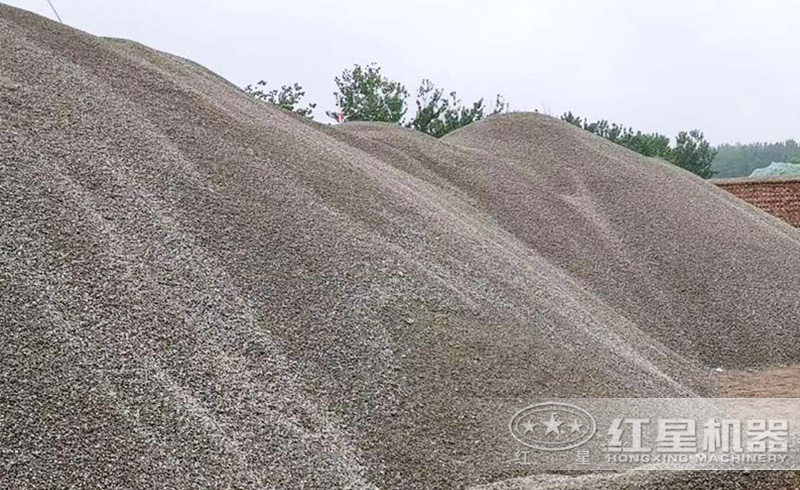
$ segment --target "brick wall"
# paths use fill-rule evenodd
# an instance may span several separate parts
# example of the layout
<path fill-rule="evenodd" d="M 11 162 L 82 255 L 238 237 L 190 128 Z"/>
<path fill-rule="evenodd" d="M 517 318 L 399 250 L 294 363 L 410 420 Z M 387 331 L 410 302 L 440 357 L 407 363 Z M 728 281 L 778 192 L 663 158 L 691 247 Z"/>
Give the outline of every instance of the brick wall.
<path fill-rule="evenodd" d="M 800 178 L 782 178 L 760 179 L 745 178 L 741 179 L 720 179 L 711 181 L 718 186 L 730 192 L 738 197 L 791 224 L 796 227 L 800 227 Z"/>

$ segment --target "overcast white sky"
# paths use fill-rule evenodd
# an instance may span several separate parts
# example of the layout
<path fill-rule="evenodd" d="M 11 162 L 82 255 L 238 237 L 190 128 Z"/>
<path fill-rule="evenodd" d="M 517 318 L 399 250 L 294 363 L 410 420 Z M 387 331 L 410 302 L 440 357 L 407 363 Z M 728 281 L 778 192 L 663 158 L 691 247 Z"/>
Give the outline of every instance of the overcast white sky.
<path fill-rule="evenodd" d="M 317 119 L 324 120 L 323 110 L 333 108 L 334 76 L 354 63 L 378 62 L 389 77 L 402 81 L 412 94 L 423 77 L 448 90 L 456 90 L 465 101 L 502 93 L 515 110 L 539 110 L 556 116 L 567 110 L 673 136 L 681 129 L 701 128 L 712 143 L 800 139 L 800 0 L 659 1 L 591 0 L 582 1 L 428 0 L 397 1 L 361 0 L 356 1 L 156 0 L 119 1 L 95 0 L 52 0 L 65 23 L 93 34 L 133 39 L 154 48 L 187 57 L 202 64 L 241 86 L 265 78 L 272 86 L 297 81 L 307 89 L 308 101 L 319 102 Z M 1 0 L 7 3 L 54 18 L 46 0 Z"/>

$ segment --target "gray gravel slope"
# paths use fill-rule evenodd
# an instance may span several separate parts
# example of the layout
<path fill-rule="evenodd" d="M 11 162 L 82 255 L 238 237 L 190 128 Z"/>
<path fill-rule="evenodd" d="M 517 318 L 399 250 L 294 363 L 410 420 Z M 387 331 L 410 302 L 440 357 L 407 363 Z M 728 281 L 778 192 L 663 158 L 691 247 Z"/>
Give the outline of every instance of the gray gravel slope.
<path fill-rule="evenodd" d="M 371 123 L 349 123 L 334 130 L 346 142 L 362 148 L 401 169 L 470 201 L 476 208 L 492 217 L 496 223 L 659 341 L 695 361 L 707 366 L 742 367 L 795 362 L 800 354 L 798 309 L 800 298 L 796 286 L 800 277 L 800 235 L 795 229 L 681 169 L 657 159 L 649 159 L 553 118 L 536 114 L 518 113 L 492 117 L 445 136 L 441 141 L 395 126 Z"/>

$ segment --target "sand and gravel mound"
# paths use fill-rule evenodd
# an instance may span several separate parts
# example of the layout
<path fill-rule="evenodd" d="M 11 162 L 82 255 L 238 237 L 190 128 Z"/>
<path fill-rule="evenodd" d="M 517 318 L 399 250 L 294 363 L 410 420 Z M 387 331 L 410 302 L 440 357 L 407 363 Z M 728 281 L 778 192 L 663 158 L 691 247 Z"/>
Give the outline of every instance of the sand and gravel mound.
<path fill-rule="evenodd" d="M 346 134 L 345 140 L 411 174 L 462 197 L 521 242 L 647 333 L 681 354 L 706 365 L 743 367 L 797 360 L 800 350 L 795 312 L 799 303 L 795 285 L 800 273 L 800 242 L 794 229 L 767 216 L 687 172 L 665 162 L 640 155 L 550 117 L 528 114 L 512 114 L 489 118 L 446 136 L 440 141 L 393 125 L 350 123 L 336 130 Z"/>
<path fill-rule="evenodd" d="M 357 123 L 331 128 L 305 121 L 246 96 L 233 85 L 192 62 L 129 42 L 95 37 L 0 4 L 0 487 L 284 487 L 289 488 L 460 487 L 525 477 L 523 469 L 502 462 L 506 426 L 498 425 L 496 400 L 551 396 L 690 396 L 708 393 L 710 366 L 795 363 L 800 356 L 797 328 L 800 232 L 676 168 L 643 158 L 547 117 L 524 113 L 491 118 L 438 141 L 398 127 Z"/>

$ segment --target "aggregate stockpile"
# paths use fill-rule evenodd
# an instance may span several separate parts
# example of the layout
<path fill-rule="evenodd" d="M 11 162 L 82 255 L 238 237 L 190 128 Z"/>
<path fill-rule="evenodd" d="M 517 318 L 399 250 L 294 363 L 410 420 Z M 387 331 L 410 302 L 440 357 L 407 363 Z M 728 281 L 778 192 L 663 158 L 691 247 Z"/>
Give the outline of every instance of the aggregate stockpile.
<path fill-rule="evenodd" d="M 353 123 L 332 128 L 303 120 L 249 97 L 233 85 L 192 62 L 126 41 L 95 37 L 0 4 L 0 441 L 0 487 L 319 487 L 462 487 L 526 477 L 523 468 L 498 463 L 507 427 L 497 427 L 492 400 L 562 396 L 710 396 L 712 369 L 794 364 L 799 360 L 800 238 L 798 231 L 675 167 L 640 156 L 552 118 L 529 113 L 496 116 L 438 140 L 398 127 Z M 620 486 L 626 476 L 537 477 L 519 485 Z M 696 476 L 739 484 L 790 485 L 791 474 L 730 474 Z M 659 481 L 687 476 L 659 473 Z"/>

